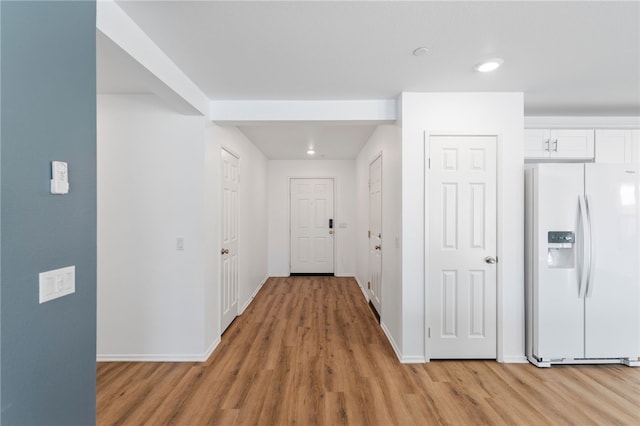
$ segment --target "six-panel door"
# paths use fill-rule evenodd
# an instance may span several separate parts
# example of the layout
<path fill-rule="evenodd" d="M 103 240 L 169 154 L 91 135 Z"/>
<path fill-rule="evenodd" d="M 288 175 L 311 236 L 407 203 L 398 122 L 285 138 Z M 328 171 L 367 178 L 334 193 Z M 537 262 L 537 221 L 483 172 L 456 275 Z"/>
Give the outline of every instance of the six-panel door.
<path fill-rule="evenodd" d="M 496 136 L 431 136 L 429 140 L 430 152 L 430 167 L 428 171 L 429 252 L 428 283 L 428 357 L 433 358 L 496 358 L 496 196 Z"/>
<path fill-rule="evenodd" d="M 231 323 L 238 313 L 237 304 L 238 300 L 238 189 L 240 176 L 239 171 L 239 159 L 230 153 L 223 149 L 221 154 L 222 158 L 222 211 L 221 272 L 221 331 L 225 330 Z"/>
<path fill-rule="evenodd" d="M 369 165 L 369 265 L 370 299 L 378 314 L 382 314 L 382 206 L 382 156 L 380 155 Z"/>
<path fill-rule="evenodd" d="M 336 226 L 330 227 L 330 220 L 333 221 L 334 197 L 333 179 L 329 178 L 313 179 L 296 179 L 290 180 L 290 219 L 291 273 L 334 273 L 334 266 L 333 239 Z"/>

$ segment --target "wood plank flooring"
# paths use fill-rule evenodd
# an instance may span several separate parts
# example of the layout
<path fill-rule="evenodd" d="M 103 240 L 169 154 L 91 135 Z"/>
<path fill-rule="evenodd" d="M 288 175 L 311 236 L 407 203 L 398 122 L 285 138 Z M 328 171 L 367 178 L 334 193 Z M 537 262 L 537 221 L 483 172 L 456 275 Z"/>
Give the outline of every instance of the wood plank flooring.
<path fill-rule="evenodd" d="M 380 425 L 475 425 L 480 424 L 541 425 L 640 425 L 640 370 L 622 366 L 564 366 L 540 369 L 528 364 L 504 364 L 488 361 L 437 361 L 426 364 L 401 365 L 352 278 L 325 277 L 270 278 L 245 313 L 234 321 L 222 338 L 222 342 L 206 363 L 98 363 L 97 417 L 99 425 Z"/>

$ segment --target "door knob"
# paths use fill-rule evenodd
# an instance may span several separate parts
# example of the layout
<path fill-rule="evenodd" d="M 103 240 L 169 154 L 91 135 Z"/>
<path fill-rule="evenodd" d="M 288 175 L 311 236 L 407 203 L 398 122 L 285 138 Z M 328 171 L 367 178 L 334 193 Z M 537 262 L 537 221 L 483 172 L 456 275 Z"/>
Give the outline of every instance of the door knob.
<path fill-rule="evenodd" d="M 229 254 L 229 250 L 224 248 L 221 251 L 221 253 L 222 255 L 227 254 Z"/>
<path fill-rule="evenodd" d="M 380 250 L 381 249 L 381 245 L 377 245 L 373 248 L 376 250 Z"/>
<path fill-rule="evenodd" d="M 329 234 L 332 235 L 333 235 L 334 231 L 333 230 L 329 230 Z"/>
<path fill-rule="evenodd" d="M 485 259 L 485 262 L 488 264 L 495 264 L 497 261 L 497 259 L 491 256 L 487 256 Z"/>

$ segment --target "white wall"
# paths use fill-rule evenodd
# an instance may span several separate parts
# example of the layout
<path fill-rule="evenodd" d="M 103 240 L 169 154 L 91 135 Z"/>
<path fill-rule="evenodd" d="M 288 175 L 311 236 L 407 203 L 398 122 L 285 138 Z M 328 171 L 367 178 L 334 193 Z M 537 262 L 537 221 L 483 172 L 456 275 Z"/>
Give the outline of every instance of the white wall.
<path fill-rule="evenodd" d="M 498 359 L 507 362 L 526 362 L 524 355 L 524 331 L 523 196 L 523 95 L 519 93 L 403 93 L 401 98 L 402 144 L 402 212 L 403 234 L 402 246 L 403 292 L 403 329 L 402 352 L 405 359 L 419 361 L 425 353 L 425 302 L 424 295 L 425 275 L 424 225 L 425 221 L 425 132 L 446 132 L 499 134 L 498 159 L 498 281 L 498 318 L 500 322 L 498 348 Z"/>
<path fill-rule="evenodd" d="M 268 245 L 269 249 L 268 266 L 269 276 L 288 276 L 290 272 L 289 259 L 289 179 L 309 177 L 334 178 L 336 189 L 334 207 L 337 213 L 333 220 L 336 224 L 335 231 L 335 275 L 351 276 L 355 275 L 355 248 L 354 235 L 356 211 L 355 160 L 270 160 L 268 167 L 268 216 L 269 220 Z M 339 228 L 340 223 L 347 223 L 347 228 Z"/>
<path fill-rule="evenodd" d="M 401 128 L 394 125 L 381 125 L 376 129 L 358 155 L 356 160 L 357 176 L 357 217 L 355 229 L 356 251 L 356 278 L 365 292 L 366 284 L 369 279 L 369 241 L 367 235 L 369 227 L 369 165 L 378 155 L 382 153 L 382 195 L 383 199 L 382 212 L 382 293 L 381 325 L 399 356 L 402 345 L 402 280 L 400 243 L 402 230 L 401 206 L 402 202 L 401 179 L 402 175 L 401 152 Z"/>
<path fill-rule="evenodd" d="M 99 95 L 98 100 L 98 247 L 97 353 L 99 359 L 130 360 L 205 360 L 220 341 L 220 209 L 221 201 L 220 150 L 223 145 L 240 156 L 240 209 L 239 226 L 240 248 L 239 306 L 244 308 L 267 275 L 266 216 L 254 213 L 267 211 L 267 159 L 235 128 L 222 128 L 208 122 L 202 117 L 184 116 L 166 107 L 160 99 L 152 95 Z M 175 250 L 177 237 L 184 238 L 184 251 Z"/>
<path fill-rule="evenodd" d="M 205 351 L 204 337 L 205 317 L 203 300 L 204 286 L 204 186 L 204 118 L 179 115 L 165 107 L 157 97 L 149 95 L 99 95 L 98 100 L 97 141 L 98 255 L 97 264 L 97 357 L 116 359 L 198 359 Z M 176 240 L 179 236 L 184 239 L 184 251 L 176 251 Z"/>
<path fill-rule="evenodd" d="M 238 221 L 239 251 L 238 305 L 241 312 L 246 308 L 259 288 L 267 280 L 267 226 L 268 162 L 265 156 L 250 141 L 246 136 L 235 127 L 223 127 L 211 124 L 207 132 L 207 139 L 213 141 L 217 164 L 220 164 L 220 151 L 222 147 L 239 157 L 239 171 L 240 175 L 239 194 L 239 216 Z M 220 263 L 220 238 L 218 235 L 216 250 L 216 263 Z M 216 190 L 218 194 L 218 206 L 221 202 L 220 195 L 220 174 L 218 178 Z"/>

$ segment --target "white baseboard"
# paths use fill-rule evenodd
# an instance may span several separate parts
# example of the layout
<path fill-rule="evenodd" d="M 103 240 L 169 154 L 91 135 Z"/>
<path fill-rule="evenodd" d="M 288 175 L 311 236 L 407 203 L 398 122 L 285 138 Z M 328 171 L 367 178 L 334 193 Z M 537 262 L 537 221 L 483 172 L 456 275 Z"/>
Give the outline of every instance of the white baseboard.
<path fill-rule="evenodd" d="M 355 279 L 365 299 L 367 303 L 370 301 L 369 295 L 360 281 L 357 277 L 358 276 L 354 276 Z"/>
<path fill-rule="evenodd" d="M 422 364 L 427 362 L 424 356 L 403 356 L 399 361 L 403 364 Z"/>
<path fill-rule="evenodd" d="M 203 354 L 97 354 L 96 359 L 97 362 L 206 362 L 221 342 L 220 335 L 217 338 Z"/>
<path fill-rule="evenodd" d="M 526 357 L 527 356 L 521 355 L 517 355 L 519 356 L 509 356 L 505 357 L 500 361 L 498 362 L 507 363 L 527 363 L 529 362 Z"/>
<path fill-rule="evenodd" d="M 291 275 L 288 273 L 269 273 L 269 277 L 280 278 L 288 277 Z"/>
<path fill-rule="evenodd" d="M 210 346 L 205 353 L 204 360 L 202 361 L 205 361 L 209 359 L 209 358 L 213 353 L 217 347 L 221 342 L 221 336 L 218 336 Z"/>
<path fill-rule="evenodd" d="M 354 277 L 355 279 L 355 274 L 353 273 L 334 273 L 334 276 L 337 277 Z"/>
<path fill-rule="evenodd" d="M 208 356 L 205 354 L 97 354 L 96 359 L 97 362 L 203 362 L 207 360 Z"/>
<path fill-rule="evenodd" d="M 387 338 L 391 345 L 399 361 L 403 364 L 426 363 L 424 356 L 404 356 L 401 352 L 391 334 L 385 324 L 381 321 L 380 325 Z"/>
<path fill-rule="evenodd" d="M 247 301 L 241 308 L 239 311 L 238 315 L 242 315 L 254 299 L 255 297 L 264 285 L 268 279 L 270 277 L 268 276 L 264 278 L 251 295 Z"/>

